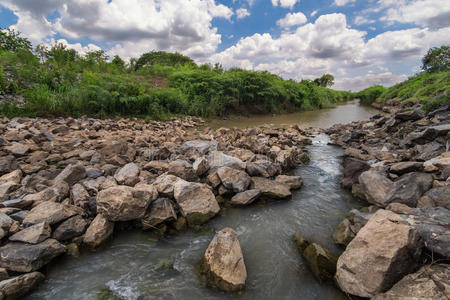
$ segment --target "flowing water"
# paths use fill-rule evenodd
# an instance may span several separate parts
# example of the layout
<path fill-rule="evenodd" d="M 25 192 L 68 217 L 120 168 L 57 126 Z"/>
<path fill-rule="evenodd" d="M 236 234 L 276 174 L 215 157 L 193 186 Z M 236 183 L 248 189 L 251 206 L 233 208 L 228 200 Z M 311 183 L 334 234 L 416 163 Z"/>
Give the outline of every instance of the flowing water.
<path fill-rule="evenodd" d="M 215 232 L 198 232 L 188 231 L 178 235 L 160 238 L 149 232 L 120 232 L 107 247 L 97 252 L 83 252 L 80 258 L 60 258 L 48 267 L 46 280 L 32 293 L 25 299 L 113 299 L 107 296 L 113 295 L 121 299 L 305 299 L 346 299 L 345 295 L 330 284 L 320 284 L 308 269 L 305 262 L 295 247 L 292 238 L 293 233 L 297 233 L 330 249 L 334 254 L 339 254 L 342 250 L 335 246 L 332 240 L 332 233 L 337 224 L 343 219 L 350 209 L 361 206 L 348 193 L 340 188 L 342 149 L 327 144 L 328 136 L 319 134 L 308 148 L 311 160 L 310 164 L 296 169 L 294 173 L 303 177 L 304 185 L 302 189 L 293 192 L 292 200 L 258 202 L 248 207 L 223 209 L 220 215 L 205 224 L 217 230 L 230 226 L 237 232 L 243 253 L 248 275 L 245 291 L 238 295 L 231 295 L 206 286 L 196 277 L 196 267 Z M 359 119 L 367 117 L 371 112 L 353 103 L 353 110 L 360 110 L 364 112 Z"/>

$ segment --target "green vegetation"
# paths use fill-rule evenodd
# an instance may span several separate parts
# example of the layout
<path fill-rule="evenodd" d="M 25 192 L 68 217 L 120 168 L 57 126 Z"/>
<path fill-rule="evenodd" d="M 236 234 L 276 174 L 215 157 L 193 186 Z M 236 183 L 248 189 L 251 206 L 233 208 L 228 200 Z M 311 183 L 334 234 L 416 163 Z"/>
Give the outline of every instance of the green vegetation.
<path fill-rule="evenodd" d="M 450 71 L 450 46 L 444 45 L 438 48 L 434 47 L 429 49 L 427 53 L 422 60 L 423 65 L 422 66 L 422 70 L 429 73 L 440 72 Z"/>
<path fill-rule="evenodd" d="M 319 78 L 316 78 L 313 82 L 319 86 L 326 87 L 332 87 L 330 86 L 334 85 L 334 76 L 330 74 L 325 74 Z"/>
<path fill-rule="evenodd" d="M 171 116 L 192 115 L 207 117 L 223 116 L 228 114 L 279 113 L 328 107 L 352 97 L 351 92 L 335 91 L 327 88 L 333 81 L 329 74 L 321 84 L 317 85 L 313 81 L 305 80 L 299 82 L 283 79 L 267 72 L 250 71 L 239 69 L 224 70 L 220 64 L 212 65 L 196 65 L 190 58 L 177 53 L 149 52 L 127 63 L 116 55 L 110 62 L 104 51 L 96 51 L 81 55 L 72 49 L 67 49 L 63 44 L 56 44 L 50 48 L 39 45 L 33 52 L 28 41 L 15 32 L 3 30 L 0 36 L 0 92 L 9 97 L 13 95 L 23 95 L 26 100 L 24 104 L 5 100 L 0 105 L 0 114 L 11 116 L 75 116 L 86 115 L 99 117 L 108 116 L 140 116 L 153 119 L 165 119 Z"/>
<path fill-rule="evenodd" d="M 354 94 L 355 98 L 359 98 L 361 103 L 364 104 L 371 104 L 385 92 L 388 90 L 384 87 L 380 85 L 376 85 L 365 89 L 361 91 Z"/>

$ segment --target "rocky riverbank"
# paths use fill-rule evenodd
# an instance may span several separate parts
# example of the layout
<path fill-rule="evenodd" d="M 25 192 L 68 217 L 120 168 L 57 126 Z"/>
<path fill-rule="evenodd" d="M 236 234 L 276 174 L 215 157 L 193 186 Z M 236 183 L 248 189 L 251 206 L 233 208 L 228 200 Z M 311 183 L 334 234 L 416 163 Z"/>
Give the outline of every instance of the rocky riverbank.
<path fill-rule="evenodd" d="M 425 113 L 419 105 L 399 106 L 383 106 L 384 113 L 376 115 L 368 121 L 355 122 L 345 125 L 338 124 L 327 130 L 334 143 L 345 148 L 343 187 L 351 190 L 353 195 L 367 202 L 369 206 L 361 210 L 352 210 L 335 231 L 333 237 L 335 242 L 347 248 L 337 260 L 335 279 L 339 287 L 345 292 L 352 295 L 377 299 L 448 299 L 450 294 L 450 107 L 450 102 L 433 112 Z"/>
<path fill-rule="evenodd" d="M 13 299 L 26 294 L 44 279 L 44 266 L 60 255 L 78 255 L 80 248 L 97 248 L 113 237 L 114 232 L 132 227 L 156 231 L 161 234 L 175 234 L 189 227 L 200 229 L 202 224 L 220 213 L 222 207 L 247 205 L 261 198 L 289 199 L 292 189 L 301 188 L 301 177 L 287 175 L 291 168 L 308 161 L 308 155 L 302 148 L 311 143 L 310 133 L 295 126 L 283 128 L 224 129 L 212 130 L 204 126 L 201 120 L 193 118 L 175 119 L 168 122 L 145 122 L 141 120 L 108 120 L 63 118 L 57 119 L 5 118 L 0 121 L 0 298 Z M 226 290 L 235 291 L 242 289 L 245 283 L 245 266 L 242 259 L 240 278 L 230 277 L 230 264 L 222 264 L 216 255 L 208 256 L 205 252 L 203 273 L 210 284 Z M 230 229 L 214 240 L 208 249 L 222 257 L 234 257 L 240 250 L 235 233 Z"/>

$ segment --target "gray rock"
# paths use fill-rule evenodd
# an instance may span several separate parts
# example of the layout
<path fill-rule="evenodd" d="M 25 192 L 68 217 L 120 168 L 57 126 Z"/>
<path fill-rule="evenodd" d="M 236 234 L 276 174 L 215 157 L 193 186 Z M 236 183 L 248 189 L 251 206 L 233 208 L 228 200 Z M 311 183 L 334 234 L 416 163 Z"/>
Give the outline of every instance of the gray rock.
<path fill-rule="evenodd" d="M 252 180 L 251 187 L 253 189 L 257 189 L 261 191 L 263 196 L 276 199 L 284 199 L 289 197 L 292 195 L 289 187 L 287 184 L 283 184 L 263 177 L 252 177 L 251 180 Z"/>
<path fill-rule="evenodd" d="M 402 121 L 413 121 L 418 120 L 424 117 L 425 117 L 426 113 L 421 109 L 416 109 L 412 110 L 406 110 L 399 112 L 395 114 L 395 118 Z"/>
<path fill-rule="evenodd" d="M 396 181 L 392 184 L 385 198 L 384 203 L 400 203 L 405 204 L 411 207 L 416 207 L 418 201 L 422 195 L 432 187 L 433 183 L 433 178 L 430 174 L 417 172 L 412 172 L 414 173 L 409 173 L 402 176 Z"/>
<path fill-rule="evenodd" d="M 139 182 L 139 177 L 140 171 L 138 166 L 134 163 L 129 163 L 117 171 L 114 177 L 119 184 L 127 185 L 129 186 L 133 186 L 137 183 Z"/>
<path fill-rule="evenodd" d="M 250 184 L 251 180 L 245 171 L 243 171 L 224 166 L 217 169 L 217 174 L 225 188 L 232 191 L 236 193 L 242 192 L 246 190 Z"/>
<path fill-rule="evenodd" d="M 13 208 L 24 209 L 30 207 L 33 203 L 35 201 L 31 200 L 23 199 L 18 198 L 16 199 L 8 200 L 0 203 L 0 208 Z"/>
<path fill-rule="evenodd" d="M 390 168 L 390 172 L 396 174 L 401 175 L 406 173 L 418 171 L 422 171 L 423 169 L 423 163 L 421 162 L 417 162 L 410 161 L 406 162 L 401 162 L 393 164 Z"/>
<path fill-rule="evenodd" d="M 231 204 L 235 206 L 243 206 L 251 204 L 261 196 L 261 191 L 256 189 L 252 189 L 239 193 L 238 193 L 231 198 L 230 203 Z"/>
<path fill-rule="evenodd" d="M 86 177 L 86 170 L 84 166 L 82 164 L 78 163 L 79 164 L 75 164 L 67 166 L 54 180 L 54 182 L 63 181 L 65 181 L 70 186 L 81 180 Z"/>
<path fill-rule="evenodd" d="M 359 177 L 359 180 L 361 191 L 364 195 L 366 200 L 370 203 L 374 204 L 381 207 L 385 207 L 385 206 L 390 203 L 386 201 L 386 197 L 392 185 L 392 181 L 382 174 L 374 170 L 364 171 Z"/>
<path fill-rule="evenodd" d="M 302 187 L 303 183 L 303 181 L 301 177 L 299 176 L 279 175 L 275 178 L 275 181 L 280 183 L 288 185 L 290 188 L 291 189 L 298 189 Z"/>
<path fill-rule="evenodd" d="M 146 214 L 142 220 L 142 225 L 143 229 L 153 229 L 160 224 L 166 221 L 171 221 L 177 219 L 176 213 L 174 209 L 171 201 L 167 198 L 158 198 L 157 200 L 153 201 L 150 205 L 149 209 L 149 213 Z"/>
<path fill-rule="evenodd" d="M 246 167 L 246 169 L 249 175 L 254 176 L 259 176 L 269 178 L 281 173 L 281 168 L 279 164 L 271 162 L 270 160 L 268 160 L 261 159 L 251 162 L 247 162 Z"/>
<path fill-rule="evenodd" d="M 20 231 L 9 237 L 9 240 L 12 241 L 28 243 L 33 244 L 37 244 L 45 240 L 51 236 L 51 229 L 48 223 L 42 222 L 24 229 Z"/>
<path fill-rule="evenodd" d="M 89 205 L 90 196 L 88 192 L 83 185 L 79 184 L 75 184 L 71 189 L 70 194 L 70 198 L 73 204 L 84 209 L 87 209 Z"/>
<path fill-rule="evenodd" d="M 14 222 L 14 220 L 9 216 L 4 213 L 0 212 L 0 228 L 1 228 L 7 232 L 11 226 Z"/>
<path fill-rule="evenodd" d="M 246 166 L 244 162 L 238 158 L 222 153 L 224 152 L 218 151 L 211 151 L 207 158 L 210 166 L 210 170 L 214 170 L 220 167 L 227 166 L 235 169 L 244 170 Z"/>
<path fill-rule="evenodd" d="M 450 210 L 450 185 L 449 185 L 441 187 L 433 188 L 426 192 L 419 200 L 417 204 L 417 207 L 421 208 L 422 207 L 443 207 Z"/>
<path fill-rule="evenodd" d="M 4 147 L 4 148 L 12 154 L 18 156 L 22 156 L 26 154 L 29 150 L 30 148 L 28 145 L 19 143 L 13 143 L 12 145 Z"/>
<path fill-rule="evenodd" d="M 56 181 L 53 185 L 39 192 L 34 194 L 29 194 L 22 198 L 26 201 L 32 201 L 34 206 L 43 202 L 60 202 L 66 198 L 69 194 L 69 184 L 64 181 Z"/>
<path fill-rule="evenodd" d="M 211 151 L 215 151 L 217 150 L 218 142 L 214 141 L 200 140 L 194 140 L 190 141 L 187 141 L 182 144 L 180 148 L 180 151 L 185 154 L 195 154 L 204 155 Z"/>
<path fill-rule="evenodd" d="M 46 278 L 42 273 L 38 272 L 33 272 L 31 273 L 25 274 L 8 279 L 9 280 L 0 281 L 0 297 L 3 293 L 3 297 L 6 299 L 18 299 L 23 296 L 27 294 L 31 291 L 41 282 Z"/>
<path fill-rule="evenodd" d="M 112 236 L 114 229 L 114 222 L 108 221 L 102 214 L 98 214 L 91 223 L 88 228 L 83 238 L 83 243 L 91 248 L 97 248 L 105 242 Z"/>
<path fill-rule="evenodd" d="M 166 197 L 173 198 L 174 191 L 174 187 L 177 181 L 184 181 L 184 180 L 180 178 L 173 175 L 165 174 L 163 174 L 158 177 L 153 183 L 153 185 L 161 196 Z"/>
<path fill-rule="evenodd" d="M 55 230 L 52 237 L 59 241 L 66 241 L 70 240 L 75 237 L 79 236 L 83 234 L 88 225 L 86 221 L 79 215 L 76 215 L 62 222 Z"/>
<path fill-rule="evenodd" d="M 12 167 L 14 164 L 14 160 L 15 160 L 14 156 L 10 155 L 8 156 L 6 156 L 0 157 L 0 175 L 11 172 L 12 170 L 13 172 Z"/>
<path fill-rule="evenodd" d="M 352 157 L 347 156 L 344 158 L 343 165 L 343 178 L 341 182 L 342 187 L 349 189 L 351 189 L 352 185 L 359 183 L 358 179 L 361 174 L 362 173 L 370 169 L 369 165 L 366 161 Z"/>
<path fill-rule="evenodd" d="M 201 176 L 205 174 L 209 169 L 210 168 L 209 163 L 207 159 L 203 157 L 199 157 L 201 158 L 197 158 L 193 164 L 193 169 L 197 176 Z"/>
<path fill-rule="evenodd" d="M 75 206 L 53 202 L 43 202 L 37 206 L 32 209 L 27 215 L 23 222 L 25 226 L 29 226 L 43 222 L 46 222 L 50 225 L 56 224 L 73 216 L 77 214 L 84 214 L 83 210 Z"/>
<path fill-rule="evenodd" d="M 197 175 L 192 165 L 188 162 L 187 161 L 178 159 L 169 163 L 168 168 L 168 173 L 188 181 L 194 181 L 197 179 Z"/>
<path fill-rule="evenodd" d="M 65 247 L 57 241 L 53 239 L 48 239 L 38 244 L 29 244 L 16 242 L 12 242 L 0 248 L 0 266 L 12 271 L 21 272 L 31 272 L 39 269 L 50 262 L 51 260 L 65 252 Z"/>

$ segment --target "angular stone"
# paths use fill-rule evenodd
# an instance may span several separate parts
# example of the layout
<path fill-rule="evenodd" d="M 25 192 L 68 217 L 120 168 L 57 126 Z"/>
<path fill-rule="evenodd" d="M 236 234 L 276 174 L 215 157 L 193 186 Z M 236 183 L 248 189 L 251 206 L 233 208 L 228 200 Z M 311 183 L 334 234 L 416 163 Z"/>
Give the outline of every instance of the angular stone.
<path fill-rule="evenodd" d="M 144 230 L 149 229 L 154 229 L 158 225 L 166 221 L 176 220 L 177 218 L 176 213 L 171 202 L 169 198 L 159 198 L 151 203 L 149 209 L 149 213 L 145 215 L 142 221 L 142 225 Z"/>
<path fill-rule="evenodd" d="M 169 167 L 169 163 L 165 161 L 158 160 L 154 160 L 144 165 L 143 169 L 151 172 L 157 174 L 161 174 L 167 171 Z"/>
<path fill-rule="evenodd" d="M 209 283 L 224 291 L 231 292 L 239 291 L 245 288 L 245 283 L 247 275 L 246 269 L 242 252 L 237 235 L 233 229 L 229 228 L 224 228 L 216 234 L 206 250 L 201 263 L 201 272 L 203 276 L 205 276 Z"/>
<path fill-rule="evenodd" d="M 426 192 L 419 200 L 417 204 L 417 207 L 421 208 L 422 207 L 443 207 L 450 210 L 450 185 L 449 185 L 441 187 L 433 188 Z"/>
<path fill-rule="evenodd" d="M 32 209 L 27 215 L 23 222 L 25 226 L 29 226 L 43 222 L 46 222 L 50 225 L 56 224 L 73 216 L 77 214 L 83 214 L 84 212 L 79 208 L 75 206 L 53 202 L 43 202 L 37 206 Z"/>
<path fill-rule="evenodd" d="M 197 178 L 196 172 L 194 170 L 191 164 L 187 161 L 178 159 L 169 163 L 168 172 L 170 174 L 178 177 L 188 181 L 195 181 Z"/>
<path fill-rule="evenodd" d="M 385 207 L 385 206 L 390 203 L 386 201 L 386 197 L 388 192 L 393 182 L 383 175 L 378 172 L 374 170 L 370 170 L 362 173 L 359 177 L 360 188 L 366 199 L 370 203 L 377 205 L 381 207 Z"/>
<path fill-rule="evenodd" d="M 257 189 L 261 191 L 263 196 L 276 199 L 282 199 L 290 197 L 293 194 L 291 194 L 289 186 L 286 184 L 279 183 L 279 182 L 262 177 L 251 177 L 252 182 L 251 187 L 253 189 Z"/>
<path fill-rule="evenodd" d="M 400 203 L 405 204 L 411 207 L 417 207 L 417 202 L 423 194 L 431 188 L 433 184 L 433 178 L 431 174 L 416 172 L 403 175 L 396 181 L 392 184 L 385 198 L 384 203 Z"/>
<path fill-rule="evenodd" d="M 233 157 L 224 153 L 220 151 L 211 151 L 207 158 L 210 166 L 210 170 L 214 170 L 220 167 L 227 166 L 235 169 L 244 170 L 246 166 L 244 162 L 242 162 L 239 158 Z"/>
<path fill-rule="evenodd" d="M 413 271 L 417 264 L 420 256 L 423 243 L 418 232 L 404 222 L 400 216 L 389 211 L 383 210 L 378 210 L 364 227 L 360 230 L 356 236 L 348 245 L 345 251 L 339 258 L 337 264 L 336 280 L 341 289 L 345 292 L 362 297 L 372 297 L 379 293 L 384 292 L 390 288 L 405 275 Z"/>
<path fill-rule="evenodd" d="M 87 229 L 85 234 L 83 238 L 83 243 L 87 245 L 88 247 L 92 248 L 96 248 L 102 244 L 112 236 L 114 229 L 114 222 L 108 221 L 102 214 L 98 214 L 91 223 Z"/>
<path fill-rule="evenodd" d="M 142 189 L 137 189 L 127 186 L 116 186 L 100 191 L 97 197 L 97 212 L 103 214 L 109 221 L 126 221 L 143 218 L 146 210 L 152 199 L 152 196 L 150 192 Z"/>
<path fill-rule="evenodd" d="M 419 171 L 423 170 L 423 163 L 421 162 L 416 162 L 411 161 L 407 162 L 401 162 L 393 164 L 390 168 L 390 172 L 399 175 L 411 172 Z"/>
<path fill-rule="evenodd" d="M 46 278 L 42 273 L 38 272 L 33 272 L 11 278 L 7 280 L 0 281 L 0 295 L 2 295 L 7 299 L 18 299 L 23 296 L 27 294 L 31 291 L 41 282 Z"/>
<path fill-rule="evenodd" d="M 63 181 L 64 181 L 71 186 L 86 177 L 86 170 L 84 166 L 82 164 L 78 163 L 79 164 L 75 164 L 67 166 L 54 180 L 54 182 Z"/>
<path fill-rule="evenodd" d="M 33 203 L 35 201 L 23 199 L 11 199 L 13 200 L 8 200 L 0 203 L 0 208 L 4 207 L 7 208 L 13 208 L 24 209 L 30 207 Z"/>
<path fill-rule="evenodd" d="M 10 227 L 11 227 L 14 222 L 14 220 L 9 216 L 4 213 L 1 213 L 0 211 L 0 228 L 1 228 L 6 231 L 8 231 Z"/>
<path fill-rule="evenodd" d="M 119 184 L 121 184 L 129 186 L 133 186 L 137 183 L 139 182 L 139 175 L 140 171 L 138 166 L 134 163 L 129 163 L 117 171 L 114 177 Z"/>
<path fill-rule="evenodd" d="M 68 196 L 70 188 L 68 184 L 64 181 L 56 181 L 53 185 L 39 192 L 34 194 L 29 194 L 22 198 L 26 201 L 32 201 L 34 206 L 44 202 L 60 202 Z"/>
<path fill-rule="evenodd" d="M 269 160 L 260 159 L 252 162 L 247 162 L 246 167 L 246 169 L 249 175 L 254 176 L 260 176 L 268 178 L 271 177 L 275 176 L 280 173 L 281 173 L 281 169 L 280 165 L 274 163 Z"/>
<path fill-rule="evenodd" d="M 217 174 L 221 180 L 221 181 L 225 188 L 229 189 L 236 193 L 242 192 L 246 190 L 249 185 L 251 181 L 250 177 L 248 176 L 246 172 L 228 167 L 221 167 L 217 169 Z"/>
<path fill-rule="evenodd" d="M 155 179 L 154 183 L 153 181 L 153 185 L 161 196 L 165 196 L 171 198 L 173 197 L 175 183 L 179 181 L 184 181 L 184 180 L 180 178 L 173 175 L 165 174 L 164 174 Z"/>
<path fill-rule="evenodd" d="M 194 140 L 190 141 L 187 141 L 182 144 L 180 148 L 180 151 L 185 154 L 197 154 L 204 155 L 211 151 L 213 151 L 217 150 L 218 142 L 214 141 L 200 140 Z"/>
<path fill-rule="evenodd" d="M 202 224 L 214 216 L 219 212 L 220 208 L 214 195 L 207 185 L 191 182 L 187 182 L 183 180 L 179 180 L 174 185 L 174 197 L 180 207 L 182 215 L 185 217 L 190 225 Z"/>
<path fill-rule="evenodd" d="M 30 149 L 30 146 L 29 146 L 25 144 L 17 143 L 13 143 L 11 146 L 3 147 L 12 154 L 18 156 L 22 156 L 26 154 Z"/>
<path fill-rule="evenodd" d="M 37 244 L 45 240 L 51 236 L 51 229 L 48 223 L 42 222 L 35 225 L 26 228 L 20 231 L 9 237 L 9 241 L 25 242 L 23 243 Z"/>
<path fill-rule="evenodd" d="M 16 242 L 12 242 L 0 248 L 0 266 L 12 271 L 21 272 L 31 272 L 39 269 L 50 262 L 51 260 L 65 252 L 65 247 L 57 241 L 53 239 L 48 239 L 38 244 L 29 244 Z"/>
<path fill-rule="evenodd" d="M 89 205 L 90 196 L 88 192 L 83 185 L 79 184 L 75 184 L 71 189 L 70 194 L 70 198 L 73 204 L 84 209 L 86 209 Z"/>
<path fill-rule="evenodd" d="M 203 157 L 199 157 L 201 158 L 197 158 L 193 164 L 193 169 L 197 176 L 201 176 L 205 174 L 209 169 L 210 168 L 209 163 L 207 159 Z"/>
<path fill-rule="evenodd" d="M 0 201 L 5 200 L 3 199 L 8 199 L 8 195 L 13 192 L 20 188 L 20 185 L 12 182 L 5 182 L 7 183 L 0 184 Z"/>
<path fill-rule="evenodd" d="M 8 182 L 16 184 L 20 184 L 22 178 L 22 174 L 21 170 L 16 170 L 12 172 L 11 172 L 0 177 L 0 184 L 3 184 Z"/>
<path fill-rule="evenodd" d="M 343 163 L 343 178 L 341 182 L 342 187 L 349 189 L 353 186 L 351 185 L 359 183 L 358 179 L 362 172 L 364 172 L 370 169 L 369 165 L 366 161 L 359 159 L 351 157 L 345 157 Z"/>
<path fill-rule="evenodd" d="M 261 196 L 261 191 L 256 189 L 252 189 L 239 193 L 238 193 L 231 198 L 230 203 L 231 204 L 237 206 L 243 206 L 251 204 Z"/>
<path fill-rule="evenodd" d="M 279 175 L 275 178 L 275 181 L 280 183 L 288 185 L 290 188 L 291 189 L 298 189 L 302 187 L 303 183 L 303 181 L 301 177 L 299 176 Z"/>
<path fill-rule="evenodd" d="M 76 215 L 62 222 L 55 230 L 52 236 L 55 239 L 59 241 L 66 241 L 70 240 L 75 237 L 82 235 L 88 225 L 86 221 L 79 215 Z"/>

